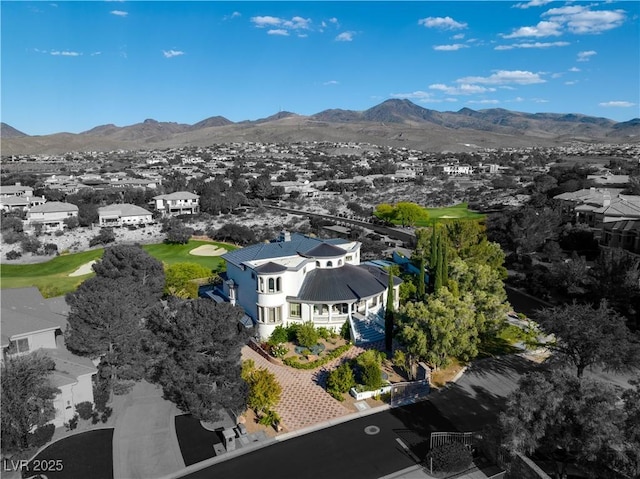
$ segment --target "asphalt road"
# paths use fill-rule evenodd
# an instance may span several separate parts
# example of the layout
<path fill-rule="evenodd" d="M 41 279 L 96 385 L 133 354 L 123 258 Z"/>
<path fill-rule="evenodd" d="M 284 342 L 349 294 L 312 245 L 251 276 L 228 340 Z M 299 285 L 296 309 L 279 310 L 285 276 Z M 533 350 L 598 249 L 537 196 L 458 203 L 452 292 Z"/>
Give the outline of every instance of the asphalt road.
<path fill-rule="evenodd" d="M 184 477 L 195 479 L 223 478 L 228 479 L 258 477 L 265 479 L 343 478 L 356 479 L 378 478 L 414 465 L 415 461 L 401 446 L 398 439 L 408 446 L 416 457 L 423 459 L 428 450 L 429 433 L 435 431 L 480 431 L 484 425 L 495 423 L 509 393 L 514 390 L 521 375 L 536 368 L 535 364 L 516 356 L 476 361 L 458 383 L 432 394 L 428 400 L 408 406 L 393 409 L 354 420 L 281 442 L 212 466 Z M 368 434 L 370 425 L 380 429 L 376 434 Z"/>

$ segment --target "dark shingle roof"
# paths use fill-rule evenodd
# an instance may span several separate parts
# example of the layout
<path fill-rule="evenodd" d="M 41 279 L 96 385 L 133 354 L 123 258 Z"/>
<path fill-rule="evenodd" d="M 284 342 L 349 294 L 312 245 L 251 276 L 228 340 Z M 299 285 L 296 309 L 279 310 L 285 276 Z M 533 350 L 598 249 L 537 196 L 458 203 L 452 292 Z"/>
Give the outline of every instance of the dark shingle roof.
<path fill-rule="evenodd" d="M 285 241 L 269 243 L 260 243 L 226 253 L 220 257 L 227 261 L 238 266 L 244 262 L 298 255 L 300 251 L 307 251 L 322 243 L 337 244 L 349 243 L 345 240 L 336 238 L 337 239 L 324 240 L 295 233 L 291 235 L 291 241 Z"/>
<path fill-rule="evenodd" d="M 346 254 L 345 250 L 336 246 L 330 245 L 332 244 L 323 243 L 318 245 L 304 253 L 305 257 L 306 256 L 317 258 L 332 258 L 342 256 Z"/>
<path fill-rule="evenodd" d="M 276 273 L 288 270 L 286 266 L 277 264 L 273 262 L 269 262 L 255 268 L 256 272 L 261 274 Z"/>
<path fill-rule="evenodd" d="M 363 298 L 367 298 L 384 292 L 387 287 L 387 277 L 385 272 L 379 270 L 381 274 L 373 274 L 368 268 L 346 264 L 340 268 L 315 269 L 307 274 L 297 297 L 300 301 L 323 302 L 356 301 Z"/>

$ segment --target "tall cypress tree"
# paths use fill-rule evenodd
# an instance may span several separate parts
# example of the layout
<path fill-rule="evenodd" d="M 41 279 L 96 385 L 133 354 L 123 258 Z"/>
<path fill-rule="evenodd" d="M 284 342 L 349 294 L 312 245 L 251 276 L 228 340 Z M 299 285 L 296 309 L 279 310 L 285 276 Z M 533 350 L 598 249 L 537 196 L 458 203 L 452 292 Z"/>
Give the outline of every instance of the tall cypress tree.
<path fill-rule="evenodd" d="M 424 278 L 425 274 L 425 260 L 424 253 L 421 251 L 418 282 L 417 291 L 418 300 L 420 301 L 424 300 L 425 294 L 425 282 Z"/>
<path fill-rule="evenodd" d="M 392 343 L 394 323 L 394 283 L 393 279 L 394 275 L 392 268 L 388 269 L 388 285 L 386 306 L 385 313 L 385 349 L 390 352 L 392 351 Z"/>
<path fill-rule="evenodd" d="M 430 283 L 431 290 L 435 290 L 435 283 L 437 267 L 438 259 L 438 244 L 437 227 L 434 221 L 432 232 L 430 248 L 429 266 L 430 272 Z"/>

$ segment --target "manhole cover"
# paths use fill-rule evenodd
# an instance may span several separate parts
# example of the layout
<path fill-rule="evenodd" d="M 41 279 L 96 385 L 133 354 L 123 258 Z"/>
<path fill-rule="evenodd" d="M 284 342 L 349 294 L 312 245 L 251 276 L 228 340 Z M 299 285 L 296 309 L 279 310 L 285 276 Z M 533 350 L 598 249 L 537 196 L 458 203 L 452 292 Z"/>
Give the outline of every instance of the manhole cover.
<path fill-rule="evenodd" d="M 364 432 L 368 435 L 375 435 L 379 433 L 380 432 L 380 428 L 377 426 L 372 425 L 364 428 Z"/>

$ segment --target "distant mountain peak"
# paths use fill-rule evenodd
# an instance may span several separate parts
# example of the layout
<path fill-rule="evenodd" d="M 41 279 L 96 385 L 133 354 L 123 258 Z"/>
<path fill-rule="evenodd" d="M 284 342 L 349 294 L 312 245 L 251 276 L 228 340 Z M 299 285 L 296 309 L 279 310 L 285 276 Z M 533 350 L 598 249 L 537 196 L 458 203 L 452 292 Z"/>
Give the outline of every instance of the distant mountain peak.
<path fill-rule="evenodd" d="M 30 135 L 28 135 L 1 121 L 0 136 L 2 138 L 15 138 L 26 137 Z"/>

